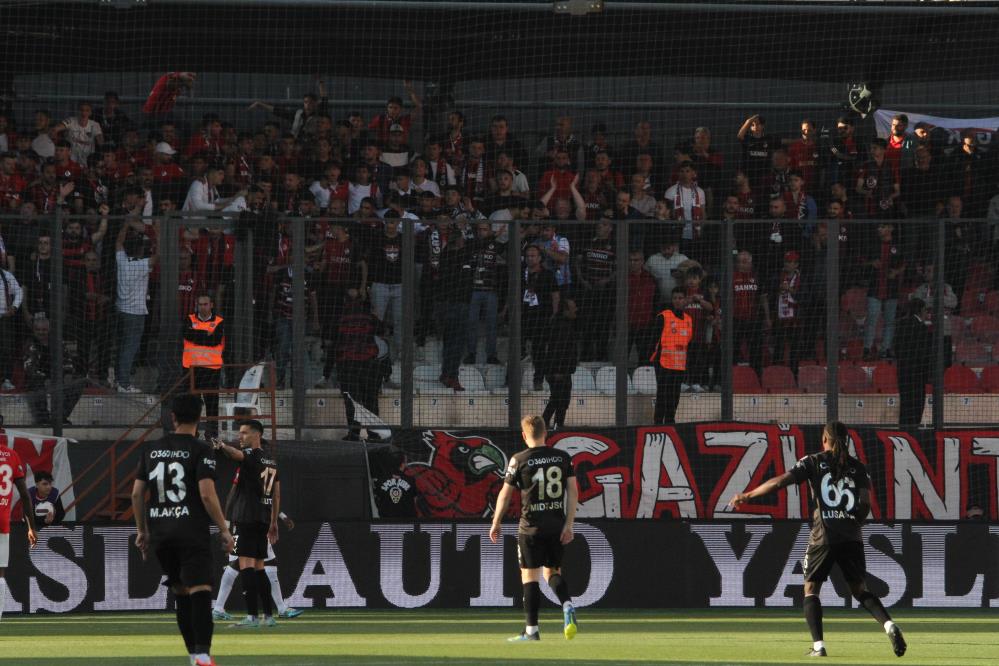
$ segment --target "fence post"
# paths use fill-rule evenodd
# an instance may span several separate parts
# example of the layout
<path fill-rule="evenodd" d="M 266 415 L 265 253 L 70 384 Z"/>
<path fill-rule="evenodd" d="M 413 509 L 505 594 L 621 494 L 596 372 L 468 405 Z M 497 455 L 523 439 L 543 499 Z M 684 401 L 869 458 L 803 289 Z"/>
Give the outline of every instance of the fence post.
<path fill-rule="evenodd" d="M 936 237 L 936 257 L 934 273 L 933 296 L 933 348 L 932 419 L 933 427 L 938 430 L 944 428 L 944 380 L 945 368 L 943 291 L 945 282 L 946 232 L 947 220 L 942 217 L 937 220 Z"/>
<path fill-rule="evenodd" d="M 616 370 L 615 381 L 615 425 L 622 428 L 628 424 L 629 395 L 628 390 L 628 364 L 629 348 L 628 344 L 629 280 L 629 245 L 630 229 L 628 220 L 618 220 L 616 232 L 616 295 L 615 318 L 615 337 L 613 357 Z"/>
<path fill-rule="evenodd" d="M 734 362 L 734 335 L 733 326 L 734 278 L 733 274 L 734 250 L 734 221 L 722 221 L 724 228 L 721 237 L 722 247 L 720 253 L 722 268 L 720 296 L 721 295 L 722 320 L 721 379 L 721 421 L 734 421 L 734 402 L 732 370 Z"/>
<path fill-rule="evenodd" d="M 840 221 L 833 220 L 827 223 L 826 280 L 825 308 L 827 321 L 825 335 L 827 371 L 826 400 L 826 420 L 830 421 L 839 419 L 839 393 L 838 378 L 839 340 L 839 326 L 840 272 L 839 268 L 840 246 Z"/>
<path fill-rule="evenodd" d="M 400 350 L 401 372 L 400 405 L 400 424 L 402 428 L 412 428 L 414 424 L 414 334 L 416 310 L 415 229 L 414 220 L 403 217 L 402 222 L 402 322 L 393 322 L 394 326 L 402 326 L 402 349 Z"/>
<path fill-rule="evenodd" d="M 508 239 L 507 256 L 508 278 L 507 310 L 508 314 L 508 355 L 507 364 L 508 424 L 515 432 L 519 432 L 521 413 L 521 393 L 522 373 L 521 354 L 522 272 L 521 249 L 521 229 L 518 221 L 511 221 L 508 226 Z"/>
<path fill-rule="evenodd" d="M 305 290 L 305 244 L 307 239 L 305 218 L 297 217 L 292 221 L 292 276 L 293 308 L 291 358 L 292 368 L 292 416 L 295 441 L 301 440 L 305 416 L 306 387 L 304 374 L 306 349 L 305 342 L 306 327 L 305 322 L 306 313 Z"/>
<path fill-rule="evenodd" d="M 160 241 L 158 245 L 158 256 L 160 268 L 159 299 L 159 332 L 157 344 L 158 392 L 162 397 L 181 376 L 180 319 L 177 300 L 179 276 L 179 253 L 177 227 L 180 223 L 180 218 L 166 217 L 160 220 Z M 171 432 L 173 428 L 169 401 L 164 401 L 161 405 L 161 425 L 164 432 Z M 185 383 L 180 390 L 185 393 L 189 391 L 189 383 Z M 164 242 L 168 238 L 175 242 Z M 121 224 L 127 224 L 127 220 L 123 220 Z"/>
<path fill-rule="evenodd" d="M 62 217 L 62 211 L 58 209 L 52 221 L 53 227 L 51 234 L 51 249 L 53 260 L 51 264 L 50 308 L 51 312 L 49 337 L 51 405 L 50 415 L 53 434 L 60 437 L 63 433 L 64 411 L 64 397 L 65 381 L 63 372 L 64 358 L 63 352 L 65 311 Z M 44 386 L 42 398 L 44 400 Z"/>

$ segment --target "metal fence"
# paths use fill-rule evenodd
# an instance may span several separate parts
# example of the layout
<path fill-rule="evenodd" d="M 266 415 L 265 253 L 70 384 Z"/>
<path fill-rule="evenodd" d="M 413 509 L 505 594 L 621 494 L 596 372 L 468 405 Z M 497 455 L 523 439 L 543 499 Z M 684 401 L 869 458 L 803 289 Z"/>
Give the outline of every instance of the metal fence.
<path fill-rule="evenodd" d="M 925 425 L 994 424 L 999 402 L 999 319 L 994 222 L 983 220 L 766 220 L 699 221 L 641 220 L 399 220 L 398 237 L 360 219 L 283 218 L 245 214 L 207 219 L 106 217 L 4 218 L 0 230 L 16 261 L 4 278 L 9 313 L 17 290 L 21 308 L 3 321 L 1 352 L 9 359 L 0 406 L 6 425 L 101 437 L 134 423 L 181 374 L 182 329 L 198 294 L 210 294 L 226 323 L 226 363 L 276 362 L 278 425 L 298 437 L 341 437 L 348 429 L 343 394 L 348 383 L 356 400 L 389 425 L 406 427 L 517 426 L 522 414 L 542 412 L 570 386 L 565 426 L 636 425 L 653 423 L 657 370 L 649 358 L 659 337 L 655 314 L 668 307 L 671 285 L 683 285 L 695 326 L 676 421 L 736 420 L 817 423 L 834 417 L 855 424 L 899 424 L 899 379 L 911 385 L 915 366 L 927 370 Z M 357 351 L 356 314 L 378 314 L 375 352 Z M 148 280 L 145 314 L 136 315 L 128 281 Z M 915 297 L 925 298 L 928 309 L 906 318 Z M 241 379 L 233 372 L 222 372 L 222 387 L 236 387 Z M 156 256 L 148 274 L 133 271 L 143 259 Z M 921 320 L 931 325 L 929 338 L 913 325 Z M 123 238 L 133 261 L 119 258 Z M 484 283 L 476 279 L 479 270 L 494 271 Z"/>

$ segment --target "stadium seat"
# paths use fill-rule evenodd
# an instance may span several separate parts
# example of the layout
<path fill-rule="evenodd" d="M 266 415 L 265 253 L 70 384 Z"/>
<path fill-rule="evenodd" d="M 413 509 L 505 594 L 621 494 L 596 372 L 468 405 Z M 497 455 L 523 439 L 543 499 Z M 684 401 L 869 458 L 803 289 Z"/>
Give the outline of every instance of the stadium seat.
<path fill-rule="evenodd" d="M 656 395 L 656 385 L 655 368 L 652 366 L 638 366 L 633 373 L 633 382 L 635 387 L 640 394 L 647 395 Z"/>
<path fill-rule="evenodd" d="M 992 315 L 988 314 L 977 315 L 972 321 L 970 328 L 970 333 L 980 341 L 985 343 L 992 344 L 999 343 L 999 319 Z"/>
<path fill-rule="evenodd" d="M 505 392 L 506 378 L 507 371 L 506 367 L 497 365 L 487 365 L 485 371 L 484 382 L 486 389 L 495 392 Z"/>
<path fill-rule="evenodd" d="M 762 389 L 768 393 L 799 393 L 800 391 L 796 384 L 794 376 L 789 367 L 778 365 L 772 365 L 764 368 L 762 373 L 761 384 Z"/>
<path fill-rule="evenodd" d="M 748 366 L 735 365 L 732 369 L 733 392 L 740 394 L 755 394 L 764 393 L 754 369 Z"/>
<path fill-rule="evenodd" d="M 956 344 L 955 349 L 954 358 L 955 362 L 964 364 L 970 366 L 979 366 L 987 364 L 990 360 L 990 356 L 988 348 L 984 345 L 974 341 L 966 340 Z"/>
<path fill-rule="evenodd" d="M 944 372 L 944 388 L 945 392 L 950 393 L 969 394 L 967 393 L 983 393 L 982 389 L 979 385 L 979 381 L 977 376 L 971 368 L 961 365 L 953 365 Z"/>
<path fill-rule="evenodd" d="M 826 367 L 817 365 L 813 366 L 799 366 L 798 385 L 800 389 L 807 393 L 826 393 L 826 378 L 827 372 Z"/>
<path fill-rule="evenodd" d="M 986 392 L 994 394 L 999 393 L 999 365 L 990 365 L 983 368 L 980 384 L 981 388 Z"/>
<path fill-rule="evenodd" d="M 841 311 L 846 314 L 855 321 L 865 320 L 867 315 L 867 290 L 862 288 L 855 287 L 847 290 L 841 298 Z"/>
<path fill-rule="evenodd" d="M 878 393 L 887 394 L 894 394 L 898 393 L 897 369 L 894 365 L 882 362 L 876 364 L 873 369 L 872 382 L 872 389 Z"/>
<path fill-rule="evenodd" d="M 523 367 L 523 371 L 521 389 L 522 393 L 533 391 L 533 386 L 534 370 L 533 365 L 525 364 Z M 544 380 L 543 391 L 550 391 L 547 381 Z"/>
<path fill-rule="evenodd" d="M 616 395 L 616 368 L 612 366 L 603 366 L 597 371 L 595 381 L 597 390 L 601 393 L 608 395 Z M 627 384 L 629 394 L 633 393 L 635 389 L 632 378 L 629 375 Z"/>
<path fill-rule="evenodd" d="M 452 389 L 446 387 L 441 384 L 439 380 L 440 376 L 440 366 L 434 365 L 422 365 L 414 367 L 413 384 L 415 390 L 421 393 L 439 393 L 452 392 Z"/>
<path fill-rule="evenodd" d="M 459 367 L 458 381 L 466 391 L 473 392 L 477 392 L 481 393 L 487 390 L 482 376 L 478 369 L 473 366 L 463 365 Z"/>
<path fill-rule="evenodd" d="M 572 377 L 572 391 L 574 394 L 585 393 L 597 393 L 597 389 L 592 371 L 588 368 L 584 367 L 578 367 Z"/>
<path fill-rule="evenodd" d="M 858 366 L 845 364 L 840 366 L 838 370 L 838 385 L 841 393 L 856 394 L 868 393 L 872 391 L 866 371 L 862 368 Z"/>
<path fill-rule="evenodd" d="M 848 339 L 843 347 L 844 351 L 843 358 L 844 361 L 859 361 L 863 360 L 863 339 Z"/>

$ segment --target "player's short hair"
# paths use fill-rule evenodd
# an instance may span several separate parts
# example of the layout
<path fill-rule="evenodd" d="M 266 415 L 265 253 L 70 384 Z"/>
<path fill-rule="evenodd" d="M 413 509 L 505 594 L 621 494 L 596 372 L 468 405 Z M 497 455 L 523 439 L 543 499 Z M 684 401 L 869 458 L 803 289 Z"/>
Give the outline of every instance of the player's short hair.
<path fill-rule="evenodd" d="M 200 418 L 202 413 L 202 400 L 200 396 L 192 394 L 186 393 L 175 396 L 171 404 L 171 411 L 178 424 L 196 424 Z"/>
<path fill-rule="evenodd" d="M 547 432 L 547 428 L 544 419 L 538 415 L 531 415 L 521 418 L 521 426 L 524 433 L 530 438 L 534 440 L 544 438 Z"/>
<path fill-rule="evenodd" d="M 36 485 L 43 481 L 53 482 L 54 480 L 53 476 L 50 472 L 42 470 L 34 472 L 34 478 Z"/>
<path fill-rule="evenodd" d="M 252 430 L 256 431 L 258 434 L 263 435 L 264 431 L 264 427 L 260 421 L 255 419 L 248 419 L 240 422 L 240 427 L 245 426 L 249 427 Z"/>

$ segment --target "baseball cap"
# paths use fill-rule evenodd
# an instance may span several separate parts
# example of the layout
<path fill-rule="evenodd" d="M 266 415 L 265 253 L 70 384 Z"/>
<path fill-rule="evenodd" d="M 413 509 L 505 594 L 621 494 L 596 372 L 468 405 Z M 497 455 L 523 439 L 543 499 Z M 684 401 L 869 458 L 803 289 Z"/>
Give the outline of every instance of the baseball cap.
<path fill-rule="evenodd" d="M 404 132 L 403 126 L 397 123 L 393 123 L 389 128 L 389 132 L 400 132 L 400 133 Z"/>
<path fill-rule="evenodd" d="M 155 152 L 170 155 L 176 154 L 176 150 L 171 147 L 169 143 L 165 142 L 159 142 L 155 147 Z"/>
<path fill-rule="evenodd" d="M 799 252 L 793 250 L 785 253 L 784 256 L 784 261 L 791 262 L 798 262 L 800 258 Z"/>

